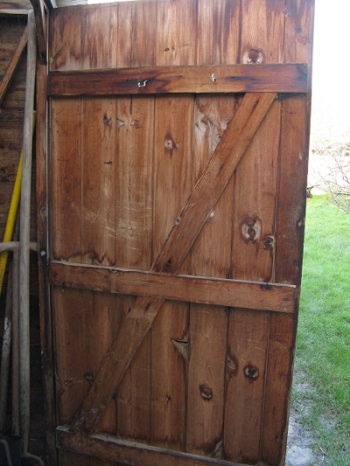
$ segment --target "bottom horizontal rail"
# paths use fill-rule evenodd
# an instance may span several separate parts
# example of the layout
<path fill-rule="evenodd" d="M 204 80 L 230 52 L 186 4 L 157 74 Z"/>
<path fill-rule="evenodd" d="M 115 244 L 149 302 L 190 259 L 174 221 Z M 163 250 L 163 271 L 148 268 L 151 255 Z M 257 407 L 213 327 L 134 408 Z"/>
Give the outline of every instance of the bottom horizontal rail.
<path fill-rule="evenodd" d="M 156 447 L 140 443 L 119 439 L 107 434 L 97 434 L 90 436 L 77 433 L 73 433 L 69 431 L 69 426 L 59 426 L 56 431 L 57 445 L 60 449 L 69 451 L 110 461 L 119 462 L 127 465 L 148 466 L 164 465 L 171 466 L 247 466 L 239 463 L 186 453 L 179 451 Z"/>

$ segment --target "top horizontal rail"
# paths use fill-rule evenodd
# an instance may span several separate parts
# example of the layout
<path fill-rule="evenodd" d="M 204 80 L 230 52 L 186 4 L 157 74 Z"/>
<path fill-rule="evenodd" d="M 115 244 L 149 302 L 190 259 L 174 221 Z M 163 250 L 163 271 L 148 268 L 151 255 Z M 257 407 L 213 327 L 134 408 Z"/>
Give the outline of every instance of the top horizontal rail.
<path fill-rule="evenodd" d="M 211 66 L 170 66 L 108 69 L 102 70 L 60 71 L 50 72 L 48 78 L 48 95 L 52 97 L 65 96 L 102 95 L 139 95 L 177 93 L 233 93 L 256 92 L 306 93 L 308 85 L 308 64 L 270 64 L 268 65 L 233 65 Z"/>

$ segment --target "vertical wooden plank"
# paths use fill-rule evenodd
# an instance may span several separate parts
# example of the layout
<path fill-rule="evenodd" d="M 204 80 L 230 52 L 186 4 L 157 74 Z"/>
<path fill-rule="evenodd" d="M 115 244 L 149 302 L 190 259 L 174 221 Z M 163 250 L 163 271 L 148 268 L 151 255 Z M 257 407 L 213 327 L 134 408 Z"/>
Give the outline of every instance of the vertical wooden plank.
<path fill-rule="evenodd" d="M 190 304 L 190 354 L 188 380 L 187 409 L 187 432 L 186 447 L 189 452 L 204 454 L 209 456 L 222 457 L 223 416 L 227 326 L 228 322 L 226 310 L 221 307 Z M 238 40 L 239 2 L 211 2 L 207 0 L 199 0 L 198 5 L 197 32 L 197 64 L 229 64 L 236 63 L 238 48 Z M 232 180 L 213 211 L 210 218 L 196 241 L 191 254 L 191 271 L 193 275 L 215 276 L 228 278 L 230 274 L 231 238 L 233 203 L 233 180 Z M 199 178 L 210 157 L 215 149 L 235 111 L 236 102 L 234 96 L 197 96 L 195 103 L 195 143 L 194 148 L 195 180 Z"/>
<path fill-rule="evenodd" d="M 277 217 L 276 246 L 276 266 L 275 277 L 278 282 L 300 285 L 304 229 L 304 222 L 306 198 L 306 184 L 309 136 L 310 112 L 310 86 L 309 94 L 305 96 L 291 96 L 282 103 L 282 122 L 279 194 Z M 272 464 L 283 465 L 287 439 L 289 402 L 292 380 L 292 375 L 297 319 L 297 313 L 293 316 L 272 315 L 266 391 L 265 414 L 262 442 L 262 459 Z M 287 0 L 286 4 L 285 51 L 285 63 L 308 62 L 311 66 L 314 5 L 314 0 L 300 1 Z M 311 68 L 310 66 L 309 84 L 311 84 Z"/>
<path fill-rule="evenodd" d="M 162 308 L 153 328 L 152 339 L 152 444 L 183 450 L 185 446 L 187 366 L 188 354 L 188 304 L 167 302 Z M 154 166 L 155 172 L 153 242 L 154 258 L 158 254 L 193 186 L 192 159 L 193 98 L 189 96 L 179 96 L 169 97 L 156 97 L 155 142 L 155 155 Z M 156 65 L 180 65 L 195 64 L 196 1 L 175 0 L 171 2 L 159 2 L 157 14 L 157 34 Z M 188 271 L 189 261 L 183 265 L 182 271 Z"/>
<path fill-rule="evenodd" d="M 81 217 L 82 213 L 81 194 L 81 160 L 80 156 L 81 150 L 81 123 L 82 103 L 81 99 L 58 99 L 51 101 L 51 119 L 50 172 L 51 209 L 51 237 L 52 257 L 57 260 L 69 260 L 79 262 L 81 257 Z"/>
<path fill-rule="evenodd" d="M 81 222 L 82 240 L 82 263 L 91 264 L 115 265 L 115 169 L 115 139 L 116 125 L 115 121 L 116 103 L 115 98 L 91 98 L 83 97 L 81 117 L 82 124 L 81 144 L 82 158 L 80 175 L 82 186 L 82 217 Z"/>
<path fill-rule="evenodd" d="M 82 122 L 82 142 L 81 146 L 82 160 L 81 172 L 82 186 L 82 217 L 81 221 L 82 241 L 82 263 L 111 265 L 115 265 L 115 163 L 115 131 L 116 127 L 115 118 L 116 100 L 103 98 L 98 99 L 84 97 L 82 104 L 82 113 L 80 117 Z M 79 351 L 84 355 L 83 362 L 85 378 L 88 382 L 85 386 L 85 396 L 100 366 L 102 359 L 118 332 L 120 323 L 125 314 L 122 309 L 118 309 L 119 300 L 115 296 L 101 293 L 94 293 L 84 292 L 81 297 L 85 302 L 83 345 Z M 116 424 L 115 404 L 113 400 L 107 409 L 99 426 L 103 431 L 114 432 Z M 92 56 L 94 52 L 94 41 L 92 41 Z M 85 44 L 85 51 L 89 56 L 87 44 Z"/>
<path fill-rule="evenodd" d="M 51 130 L 50 163 L 51 219 L 50 223 L 52 258 L 80 261 L 82 240 L 81 222 L 82 218 L 81 149 L 82 121 L 80 117 L 83 105 L 82 99 L 63 100 L 51 100 L 50 126 Z M 84 298 L 79 290 L 63 290 L 52 288 L 52 303 L 55 327 L 55 348 L 56 398 L 58 422 L 63 423 L 71 421 L 84 396 L 84 371 L 82 349 L 84 345 L 83 325 L 86 302 L 86 292 Z M 67 9 L 51 18 L 50 37 L 50 57 L 49 64 L 51 70 L 70 69 L 79 69 L 81 53 L 81 19 L 75 10 L 70 11 L 69 21 Z M 70 454 L 65 452 L 59 455 L 59 464 L 70 463 Z M 80 325 L 76 326 L 77 321 Z"/>
<path fill-rule="evenodd" d="M 279 147 L 280 117 L 280 103 L 274 102 L 237 169 L 235 179 L 232 266 L 232 278 L 245 279 L 267 282 L 273 280 L 274 263 L 275 208 L 277 192 L 277 166 Z M 259 462 L 261 430 L 263 425 L 263 414 L 266 356 L 270 331 L 269 315 L 252 311 L 237 310 L 231 310 L 228 336 L 229 348 L 227 359 L 227 396 L 225 410 L 225 427 L 224 448 L 226 457 L 232 460 L 253 463 Z M 261 63 L 278 63 L 283 60 L 284 1 L 267 2 L 263 0 L 254 2 L 242 0 L 240 62 L 257 66 Z"/>
<path fill-rule="evenodd" d="M 265 368 L 266 352 L 269 336 L 269 315 L 260 311 L 255 311 L 235 309 L 231 311 L 229 333 L 229 347 L 227 357 L 226 373 L 227 383 L 227 397 L 225 409 L 225 440 L 224 444 L 225 454 L 227 458 L 250 464 L 255 463 L 258 457 L 261 431 L 262 403 L 265 380 Z"/>
<path fill-rule="evenodd" d="M 41 356 L 44 386 L 46 437 L 46 441 L 47 451 L 46 458 L 49 463 L 55 466 L 57 462 L 55 442 L 55 414 L 56 410 L 55 399 L 54 363 L 53 356 L 53 325 L 50 307 L 49 288 L 46 271 L 46 264 L 48 260 L 48 215 L 47 182 L 46 178 L 47 174 L 47 157 L 48 153 L 47 136 L 48 113 L 46 94 L 47 72 L 45 66 L 39 64 L 37 67 L 36 120 L 36 162 L 37 174 L 36 178 L 37 182 L 37 223 L 38 259 L 40 332 Z"/>
<path fill-rule="evenodd" d="M 49 42 L 49 65 L 51 71 L 57 71 L 81 69 L 82 58 L 82 34 L 83 16 L 86 11 L 79 7 L 70 7 L 68 8 L 54 10 L 50 13 Z"/>
<path fill-rule="evenodd" d="M 58 180 L 56 194 L 60 192 L 61 184 L 68 185 L 64 191 L 63 204 L 61 195 L 53 199 L 54 204 L 62 206 L 65 213 L 56 221 L 61 222 L 57 227 L 60 233 L 69 237 L 68 242 L 64 236 L 59 243 L 63 250 L 69 243 L 75 252 L 73 260 L 85 263 L 115 264 L 115 154 L 116 104 L 115 99 L 99 99 L 85 98 L 75 104 L 68 103 L 68 122 L 64 114 L 57 127 L 62 133 L 61 140 L 53 142 L 66 157 L 66 166 L 61 164 L 57 169 Z M 119 297 L 100 293 L 65 290 L 65 301 L 61 300 L 60 291 L 55 290 L 55 311 L 58 321 L 56 339 L 59 343 L 64 345 L 66 341 L 73 341 L 77 348 L 68 356 L 61 347 L 56 351 L 61 360 L 61 376 L 64 386 L 73 387 L 73 397 L 70 396 L 70 390 L 63 391 L 63 400 L 60 411 L 62 415 L 74 413 L 90 386 L 103 356 L 118 333 L 121 321 L 127 312 Z M 115 29 L 106 32 L 105 24 L 109 24 L 111 16 L 108 8 L 80 10 L 79 22 L 73 9 L 70 19 L 59 23 L 63 39 L 58 45 L 59 52 L 56 57 L 56 69 L 87 69 L 99 67 L 108 67 L 110 62 L 110 40 Z M 115 403 L 113 399 L 98 427 L 103 431 L 114 432 L 116 427 Z M 76 302 L 76 292 L 79 292 L 78 304 L 81 318 L 69 307 Z M 93 466 L 102 464 L 98 459 L 84 459 L 84 463 Z M 78 381 L 70 381 L 70 364 L 73 366 Z M 74 323 L 80 320 L 82 331 L 78 332 Z M 67 153 L 65 145 L 72 144 L 71 153 Z M 76 127 L 70 124 L 70 118 L 75 118 Z M 69 464 L 69 455 L 62 454 Z M 60 104 L 55 101 L 53 105 L 54 110 Z M 67 18 L 63 11 L 63 18 Z"/>
<path fill-rule="evenodd" d="M 117 266 L 147 270 L 151 267 L 152 255 L 153 188 L 152 171 L 154 126 L 154 96 L 146 97 L 127 97 L 118 99 L 117 120 L 118 153 L 117 194 Z M 151 335 L 147 335 L 125 376 L 119 388 L 117 409 L 118 415 L 118 435 L 127 438 L 132 438 L 142 441 L 149 441 L 151 436 L 150 419 L 151 377 Z M 156 15 L 156 3 L 119 4 L 118 52 L 116 58 L 118 66 L 141 66 L 154 65 L 155 61 L 156 28 L 153 26 Z M 129 308 L 131 303 L 129 298 Z"/>
<path fill-rule="evenodd" d="M 80 59 L 81 63 L 81 69 L 86 69 L 109 68 L 111 60 L 111 44 L 110 44 L 112 28 L 112 22 L 113 16 L 111 13 L 111 5 L 94 5 L 84 9 L 84 13 L 82 19 L 82 34 L 81 38 L 82 44 L 82 54 Z"/>
<path fill-rule="evenodd" d="M 53 290 L 53 306 L 55 310 L 55 326 L 58 330 L 56 333 L 55 352 L 56 366 L 56 386 L 57 406 L 58 424 L 70 423 L 83 398 L 84 392 L 84 368 L 81 359 L 77 358 L 77 355 L 81 355 L 81 347 L 83 343 L 83 334 L 84 328 L 83 324 L 85 307 L 82 303 L 81 294 L 81 290 L 71 290 L 67 294 L 65 289 L 59 289 L 57 288 Z M 71 328 L 74 328 L 74 334 L 72 334 Z M 77 327 L 76 322 L 80 323 Z"/>
<path fill-rule="evenodd" d="M 165 302 L 153 327 L 152 345 L 152 442 L 158 445 L 168 446 L 172 448 L 183 448 L 185 436 L 186 408 L 186 398 L 185 393 L 187 382 L 188 336 L 188 305 L 183 303 Z M 192 152 L 191 127 L 193 123 L 193 98 L 177 96 L 172 98 L 165 97 L 157 98 L 156 107 L 155 164 L 155 191 L 154 200 L 155 204 L 154 223 L 154 255 L 157 255 L 191 190 L 193 183 L 190 157 Z M 182 272 L 188 272 L 188 260 L 182 267 Z"/>

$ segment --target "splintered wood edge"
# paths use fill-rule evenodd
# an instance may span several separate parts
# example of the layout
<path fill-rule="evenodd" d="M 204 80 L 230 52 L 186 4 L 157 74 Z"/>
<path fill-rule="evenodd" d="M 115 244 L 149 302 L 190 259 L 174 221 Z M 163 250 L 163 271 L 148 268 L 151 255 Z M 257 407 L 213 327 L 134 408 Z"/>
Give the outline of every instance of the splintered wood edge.
<path fill-rule="evenodd" d="M 91 70 L 55 71 L 48 74 L 48 95 L 52 97 L 65 96 L 134 94 L 138 95 L 176 93 L 231 93 L 254 92 L 307 93 L 308 88 L 308 64 L 294 64 L 245 65 L 197 66 L 170 66 L 122 68 L 103 70 Z"/>
<path fill-rule="evenodd" d="M 75 264 L 64 262 L 51 262 L 49 269 L 49 279 L 51 284 L 57 286 L 144 297 L 159 298 L 178 301 L 199 303 L 256 310 L 289 313 L 293 313 L 295 309 L 296 291 L 297 286 L 271 283 L 255 282 L 194 276 L 175 275 L 123 269 Z"/>
<path fill-rule="evenodd" d="M 133 442 L 116 438 L 106 434 L 97 434 L 90 436 L 69 432 L 69 426 L 59 426 L 56 430 L 57 447 L 62 449 L 111 461 L 129 464 L 138 464 L 144 466 L 153 466 L 156 464 L 167 464 L 167 466 L 198 466 L 202 465 L 223 466 L 244 466 L 243 464 L 234 462 L 196 455 L 152 446 L 141 443 Z"/>

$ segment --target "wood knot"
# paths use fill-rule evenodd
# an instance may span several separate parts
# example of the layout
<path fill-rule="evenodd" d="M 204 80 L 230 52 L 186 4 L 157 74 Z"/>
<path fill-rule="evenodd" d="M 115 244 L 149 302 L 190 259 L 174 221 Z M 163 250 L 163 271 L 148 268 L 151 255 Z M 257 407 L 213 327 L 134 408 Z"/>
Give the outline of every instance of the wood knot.
<path fill-rule="evenodd" d="M 167 150 L 172 151 L 172 150 L 177 148 L 177 146 L 175 142 L 170 138 L 167 138 L 164 145 Z"/>
<path fill-rule="evenodd" d="M 134 119 L 130 124 L 130 126 L 132 126 L 136 128 L 139 128 L 141 126 L 140 121 L 139 119 Z"/>
<path fill-rule="evenodd" d="M 230 354 L 228 354 L 226 360 L 226 371 L 229 377 L 231 377 L 237 374 L 238 368 L 238 362 L 235 356 Z"/>
<path fill-rule="evenodd" d="M 91 387 L 94 382 L 94 376 L 92 374 L 88 373 L 87 372 L 84 376 L 85 379 Z"/>
<path fill-rule="evenodd" d="M 268 250 L 273 249 L 275 241 L 274 237 L 269 235 L 266 235 L 262 240 L 263 249 Z"/>
<path fill-rule="evenodd" d="M 116 124 L 119 128 L 120 127 L 125 125 L 125 122 L 122 120 L 118 118 L 116 120 Z"/>
<path fill-rule="evenodd" d="M 111 126 L 112 124 L 112 118 L 108 118 L 107 115 L 104 115 L 103 119 L 103 123 L 107 126 Z"/>
<path fill-rule="evenodd" d="M 259 371 L 257 367 L 251 365 L 247 365 L 244 369 L 244 372 L 245 376 L 251 380 L 255 380 L 259 375 Z"/>
<path fill-rule="evenodd" d="M 243 221 L 241 225 L 241 233 L 243 238 L 245 242 L 249 243 L 250 242 L 255 243 L 259 241 L 261 233 L 261 223 L 259 219 L 255 217 L 246 217 Z"/>
<path fill-rule="evenodd" d="M 208 401 L 212 399 L 213 396 L 212 389 L 206 385 L 203 384 L 199 386 L 199 388 L 201 396 L 203 399 Z"/>
<path fill-rule="evenodd" d="M 243 63 L 246 64 L 262 64 L 264 61 L 264 55 L 261 49 L 259 48 L 251 48 L 244 53 L 243 58 Z"/>

